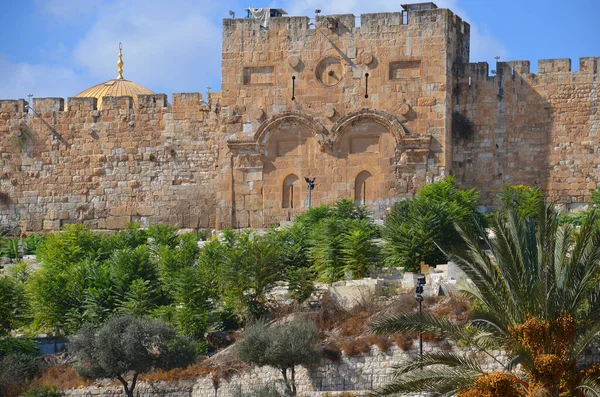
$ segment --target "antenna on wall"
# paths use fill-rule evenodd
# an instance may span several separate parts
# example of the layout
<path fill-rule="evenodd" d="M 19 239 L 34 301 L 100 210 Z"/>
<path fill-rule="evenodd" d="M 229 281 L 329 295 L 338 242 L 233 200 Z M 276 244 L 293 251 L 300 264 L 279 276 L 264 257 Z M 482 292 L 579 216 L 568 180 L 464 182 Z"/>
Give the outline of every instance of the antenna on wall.
<path fill-rule="evenodd" d="M 496 62 L 496 64 L 497 64 L 500 58 L 500 56 L 495 56 L 494 58 Z M 495 75 L 497 72 L 496 70 L 492 70 L 491 73 Z"/>

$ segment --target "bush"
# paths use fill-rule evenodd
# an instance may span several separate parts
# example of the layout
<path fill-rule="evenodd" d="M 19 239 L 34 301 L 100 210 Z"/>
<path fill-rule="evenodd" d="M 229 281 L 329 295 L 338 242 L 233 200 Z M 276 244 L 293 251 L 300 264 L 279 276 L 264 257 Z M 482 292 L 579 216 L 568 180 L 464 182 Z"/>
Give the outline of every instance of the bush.
<path fill-rule="evenodd" d="M 453 177 L 448 177 L 443 180 L 423 187 L 416 195 L 413 200 L 401 201 L 394 206 L 384 225 L 383 234 L 385 242 L 383 249 L 385 256 L 384 262 L 390 267 L 402 267 L 407 271 L 420 271 L 420 261 L 430 265 L 442 264 L 448 261 L 440 248 L 445 249 L 459 245 L 462 241 L 454 228 L 455 222 L 464 225 L 467 229 L 476 230 L 477 221 L 481 218 L 481 214 L 477 211 L 478 203 L 478 194 L 474 189 L 468 190 L 460 189 Z"/>
<path fill-rule="evenodd" d="M 541 190 L 535 187 L 523 185 L 504 185 L 499 196 L 500 202 L 503 210 L 507 212 L 513 211 L 521 218 L 529 218 L 536 217 L 539 212 L 543 207 L 543 194 Z"/>
<path fill-rule="evenodd" d="M 73 347 L 77 353 L 78 365 L 74 368 L 82 376 L 96 379 L 101 378 L 116 378 L 122 383 L 125 393 L 129 397 L 133 397 L 133 393 L 139 374 L 148 372 L 154 369 L 169 369 L 177 367 L 186 367 L 194 361 L 195 356 L 194 347 L 187 339 L 177 336 L 174 330 L 160 321 L 130 316 L 120 316 L 111 318 L 97 330 L 86 324 L 72 341 Z M 126 380 L 126 374 L 131 374 L 131 380 Z"/>
<path fill-rule="evenodd" d="M 254 388 L 250 391 L 246 392 L 241 392 L 241 387 L 233 393 L 233 397 L 285 397 L 287 394 L 280 391 L 275 385 L 271 384 L 267 384 L 262 386 Z"/>
<path fill-rule="evenodd" d="M 24 394 L 24 397 L 61 397 L 62 395 L 63 394 L 54 387 L 46 386 L 41 386 L 43 387 L 38 387 L 30 389 Z"/>
<path fill-rule="evenodd" d="M 299 365 L 309 365 L 320 362 L 321 352 L 317 345 L 317 328 L 314 322 L 300 317 L 296 317 L 288 323 L 275 325 L 270 327 L 262 320 L 247 328 L 243 339 L 236 344 L 238 358 L 242 361 L 255 364 L 259 366 L 270 366 L 279 370 L 282 374 L 286 389 L 294 395 L 296 394 L 295 375 L 295 367 Z M 288 379 L 288 370 L 291 374 Z"/>

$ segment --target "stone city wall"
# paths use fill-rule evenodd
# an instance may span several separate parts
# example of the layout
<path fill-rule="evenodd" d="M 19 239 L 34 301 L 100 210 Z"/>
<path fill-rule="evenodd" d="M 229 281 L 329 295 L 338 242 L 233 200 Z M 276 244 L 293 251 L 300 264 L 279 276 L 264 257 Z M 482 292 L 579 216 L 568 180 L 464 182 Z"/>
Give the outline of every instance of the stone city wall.
<path fill-rule="evenodd" d="M 0 228 L 14 232 L 24 231 L 55 230 L 65 224 L 78 222 L 95 229 L 121 229 L 134 220 L 144 225 L 162 222 L 185 228 L 209 228 L 215 225 L 217 159 L 219 144 L 216 134 L 216 115 L 203 106 L 201 94 L 173 94 L 173 105 L 167 103 L 166 95 L 141 95 L 136 109 L 131 97 L 104 98 L 102 110 L 96 110 L 96 98 L 70 98 L 66 109 L 62 98 L 33 99 L 34 113 L 28 112 L 25 100 L 0 102 Z"/>
<path fill-rule="evenodd" d="M 457 81 L 455 86 L 453 135 L 454 139 L 452 171 L 465 186 L 477 188 L 481 193 L 484 204 L 490 205 L 503 184 L 526 184 L 542 188 L 553 202 L 573 207 L 589 201 L 591 189 L 595 189 L 600 181 L 600 118 L 598 95 L 600 84 L 600 58 L 580 58 L 578 71 L 571 72 L 571 59 L 548 59 L 538 61 L 538 73 L 530 73 L 530 61 L 497 62 L 495 76 L 489 76 L 487 62 L 457 66 Z"/>
<path fill-rule="evenodd" d="M 267 30 L 248 17 L 223 20 L 222 93 L 212 93 L 205 103 L 199 93 L 175 94 L 171 105 L 164 94 L 140 96 L 137 105 L 130 97 L 104 98 L 101 111 L 92 98 L 70 98 L 67 107 L 61 98 L 34 99 L 32 114 L 24 100 L 0 100 L 0 230 L 16 232 L 58 229 L 61 225 L 78 222 L 97 229 L 121 229 L 133 220 L 145 225 L 164 222 L 186 228 L 263 227 L 289 220 L 308 207 L 308 192 L 304 177 L 317 178 L 311 204 L 318 205 L 346 197 L 368 205 L 380 219 L 396 200 L 412 197 L 420 187 L 453 173 L 464 187 L 480 189 L 483 205 L 494 205 L 496 194 L 504 184 L 527 184 L 543 188 L 550 199 L 571 209 L 586 202 L 600 180 L 598 85 L 600 58 L 581 58 L 578 72 L 572 72 L 570 59 L 540 60 L 537 74 L 530 73 L 529 61 L 498 62 L 493 77 L 486 63 L 469 63 L 470 26 L 447 9 L 360 15 L 360 26 L 353 14 L 320 16 L 313 25 L 308 17 L 273 17 Z"/>
<path fill-rule="evenodd" d="M 453 63 L 467 61 L 469 46 L 469 25 L 446 8 L 405 14 L 398 12 L 360 15 L 360 27 L 352 14 L 319 16 L 314 26 L 307 17 L 272 18 L 267 31 L 251 19 L 225 19 L 223 24 L 223 112 L 228 115 L 226 136 L 231 158 L 223 157 L 219 187 L 219 218 L 225 224 L 244 227 L 260 224 L 268 217 L 278 220 L 287 220 L 295 214 L 295 209 L 307 207 L 307 191 L 303 176 L 316 177 L 316 186 L 312 194 L 313 205 L 329 203 L 341 198 L 355 199 L 371 206 L 380 217 L 395 200 L 413 195 L 416 189 L 446 174 L 449 118 L 447 112 L 451 93 L 450 74 Z"/>

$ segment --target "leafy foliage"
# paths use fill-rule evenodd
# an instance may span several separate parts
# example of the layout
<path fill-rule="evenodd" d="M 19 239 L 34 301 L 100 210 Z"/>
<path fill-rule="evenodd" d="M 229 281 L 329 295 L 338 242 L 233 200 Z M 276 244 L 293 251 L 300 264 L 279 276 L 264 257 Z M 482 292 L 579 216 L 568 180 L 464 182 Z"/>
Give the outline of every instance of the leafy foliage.
<path fill-rule="evenodd" d="M 18 395 L 32 378 L 38 374 L 41 368 L 41 364 L 37 355 L 38 351 L 36 344 L 33 341 L 5 336 L 0 338 L 0 395 Z"/>
<path fill-rule="evenodd" d="M 100 328 L 95 328 L 89 325 L 84 325 L 72 342 L 78 358 L 76 369 L 80 375 L 96 379 L 101 378 L 115 378 L 121 382 L 127 396 L 132 397 L 139 374 L 155 369 L 170 369 L 176 367 L 185 367 L 193 362 L 195 355 L 193 344 L 188 340 L 176 334 L 175 330 L 162 322 L 141 317 L 127 316 L 110 317 Z M 125 377 L 131 372 L 131 380 Z"/>
<path fill-rule="evenodd" d="M 480 233 L 474 233 L 457 225 L 457 232 L 465 243 L 447 255 L 467 274 L 471 281 L 462 287 L 461 292 L 474 300 L 476 309 L 471 314 L 470 324 L 463 326 L 432 315 L 420 316 L 412 311 L 385 315 L 372 325 L 375 332 L 380 333 L 422 331 L 468 344 L 503 367 L 499 373 L 486 373 L 475 356 L 464 356 L 452 353 L 426 354 L 412 362 L 400 365 L 394 381 L 377 392 L 381 396 L 395 393 L 427 391 L 450 394 L 458 392 L 459 396 L 577 395 L 584 390 L 598 390 L 598 380 L 575 366 L 584 351 L 600 332 L 598 269 L 600 258 L 600 235 L 596 226 L 597 214 L 592 210 L 578 233 L 569 225 L 559 226 L 558 215 L 549 207 L 540 209 L 535 220 L 527 217 L 523 218 L 512 211 L 506 216 L 500 213 L 492 218 L 491 229 L 495 238 L 490 238 L 479 229 Z M 509 357 L 507 362 L 498 362 L 493 350 L 504 347 Z M 490 247 L 489 255 L 480 248 L 481 239 Z"/>
<path fill-rule="evenodd" d="M 62 395 L 63 394 L 54 387 L 44 386 L 40 387 L 34 388 L 28 390 L 24 395 L 24 397 L 61 397 Z"/>
<path fill-rule="evenodd" d="M 306 365 L 317 364 L 320 360 L 321 354 L 317 344 L 318 331 L 315 323 L 309 320 L 297 317 L 288 323 L 269 326 L 263 321 L 259 321 L 248 327 L 244 335 L 244 339 L 237 344 L 237 354 L 240 360 L 262 366 L 270 366 L 279 370 L 282 374 L 287 390 L 294 395 L 296 394 L 295 375 L 295 367 L 299 365 Z M 291 374 L 288 380 L 288 370 Z"/>
<path fill-rule="evenodd" d="M 478 194 L 473 190 L 465 190 L 458 187 L 453 177 L 448 177 L 443 180 L 423 187 L 412 200 L 398 202 L 394 207 L 385 222 L 383 233 L 385 243 L 383 247 L 384 261 L 388 266 L 401 267 L 408 271 L 418 271 L 421 260 L 430 265 L 445 263 L 447 259 L 442 250 L 461 243 L 461 239 L 454 230 L 454 223 L 463 224 L 465 228 L 473 228 L 481 216 L 477 211 L 478 203 Z"/>
<path fill-rule="evenodd" d="M 521 218 L 529 218 L 536 217 L 544 205 L 542 192 L 539 188 L 523 185 L 504 185 L 499 195 L 502 208 L 505 211 L 511 211 Z"/>

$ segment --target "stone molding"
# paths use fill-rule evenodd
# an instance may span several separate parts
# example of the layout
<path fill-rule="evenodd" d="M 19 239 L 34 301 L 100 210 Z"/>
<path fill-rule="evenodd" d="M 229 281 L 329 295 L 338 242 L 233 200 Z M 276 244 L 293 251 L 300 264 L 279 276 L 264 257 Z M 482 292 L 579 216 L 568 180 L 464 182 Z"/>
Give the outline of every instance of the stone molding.
<path fill-rule="evenodd" d="M 340 141 L 345 132 L 353 126 L 364 121 L 372 121 L 386 128 L 394 136 L 397 146 L 401 145 L 406 138 L 407 133 L 403 125 L 391 114 L 387 112 L 366 108 L 365 108 L 349 114 L 339 119 L 334 125 L 331 130 L 332 139 L 335 145 Z"/>
<path fill-rule="evenodd" d="M 287 111 L 285 112 L 279 113 L 273 116 L 264 122 L 259 126 L 255 135 L 254 136 L 254 141 L 257 144 L 264 144 L 268 139 L 270 133 L 285 123 L 302 125 L 308 129 L 315 136 L 323 135 L 327 136 L 328 134 L 326 129 L 322 124 L 306 113 L 297 111 Z"/>

